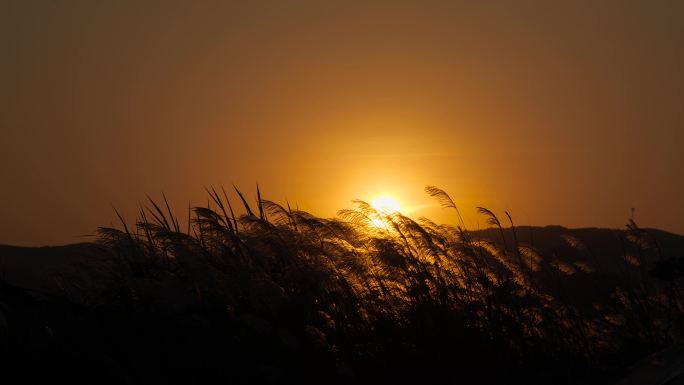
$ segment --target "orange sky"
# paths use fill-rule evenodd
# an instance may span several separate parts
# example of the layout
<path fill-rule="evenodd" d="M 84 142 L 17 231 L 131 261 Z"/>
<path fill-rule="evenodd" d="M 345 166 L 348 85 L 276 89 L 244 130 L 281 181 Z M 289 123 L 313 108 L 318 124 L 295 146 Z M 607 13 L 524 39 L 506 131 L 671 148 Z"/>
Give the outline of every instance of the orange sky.
<path fill-rule="evenodd" d="M 364 1 L 254 2 L 239 5 L 226 2 L 158 2 L 24 1 L 0 4 L 0 128 L 0 243 L 27 245 L 59 244 L 87 240 L 78 236 L 115 221 L 112 204 L 132 220 L 138 200 L 164 192 L 179 207 L 207 202 L 202 186 L 236 183 L 252 196 L 257 181 L 267 199 L 290 202 L 322 216 L 332 216 L 356 197 L 368 200 L 381 193 L 395 196 L 412 216 L 428 215 L 440 221 L 454 221 L 423 192 L 425 185 L 437 185 L 452 194 L 473 227 L 484 226 L 471 208 L 481 205 L 511 212 L 519 224 L 618 227 L 624 224 L 634 206 L 641 225 L 684 233 L 684 153 L 684 1 L 530 2 Z"/>

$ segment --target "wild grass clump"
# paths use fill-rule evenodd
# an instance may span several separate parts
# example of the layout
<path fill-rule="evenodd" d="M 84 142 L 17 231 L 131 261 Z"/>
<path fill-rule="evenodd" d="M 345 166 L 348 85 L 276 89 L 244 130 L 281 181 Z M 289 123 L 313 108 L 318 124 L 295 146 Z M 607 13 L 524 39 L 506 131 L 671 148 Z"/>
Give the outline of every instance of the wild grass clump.
<path fill-rule="evenodd" d="M 457 215 L 456 225 L 439 225 L 425 218 L 415 220 L 397 212 L 378 211 L 364 201 L 354 201 L 356 207 L 339 211 L 337 218 L 327 219 L 261 198 L 259 189 L 254 207 L 235 189 L 242 214 L 238 214 L 225 190 L 208 189 L 209 205 L 192 209 L 183 226 L 165 199 L 159 204 L 150 198 L 132 227 L 121 217 L 122 228 L 99 228 L 99 242 L 114 252 L 113 285 L 102 298 L 99 306 L 125 314 L 170 317 L 184 327 L 209 329 L 223 345 L 206 349 L 230 357 L 230 361 L 209 363 L 212 373 L 238 382 L 245 381 L 362 383 L 436 379 L 456 382 L 471 377 L 486 382 L 524 378 L 529 383 L 597 382 L 612 378 L 611 365 L 622 364 L 676 342 L 684 335 L 682 291 L 677 277 L 658 282 L 649 275 L 646 253 L 663 253 L 648 233 L 631 221 L 621 239 L 625 247 L 621 274 L 603 303 L 578 303 L 570 290 L 575 277 L 603 273 L 592 252 L 577 239 L 566 238 L 569 246 L 588 256 L 586 261 L 568 261 L 557 255 L 544 255 L 531 244 L 522 244 L 512 216 L 506 211 L 504 221 L 486 207 L 477 208 L 498 235 L 498 239 L 467 229 L 456 204 L 445 191 L 429 185 L 425 191 Z M 220 367 L 231 367 L 232 375 L 221 372 Z M 203 356 L 202 345 L 192 345 Z"/>

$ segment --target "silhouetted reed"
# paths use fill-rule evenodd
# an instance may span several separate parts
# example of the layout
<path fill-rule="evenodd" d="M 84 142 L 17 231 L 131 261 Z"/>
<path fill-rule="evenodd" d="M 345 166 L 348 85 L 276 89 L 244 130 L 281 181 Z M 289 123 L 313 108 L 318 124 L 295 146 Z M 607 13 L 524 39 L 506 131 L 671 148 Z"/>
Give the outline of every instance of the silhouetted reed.
<path fill-rule="evenodd" d="M 682 339 L 682 290 L 676 278 L 661 282 L 650 277 L 645 254 L 655 252 L 661 261 L 664 255 L 654 238 L 631 221 L 622 241 L 625 246 L 621 277 L 607 302 L 586 306 L 577 303 L 569 291 L 574 278 L 604 272 L 593 252 L 572 236 L 565 238 L 569 246 L 589 256 L 586 261 L 569 261 L 558 255 L 543 255 L 532 245 L 521 242 L 509 212 L 507 228 L 489 208 L 476 208 L 499 233 L 499 239 L 485 239 L 466 228 L 458 208 L 449 194 L 431 185 L 425 190 L 446 208 L 456 211 L 457 225 L 439 225 L 423 217 L 416 221 L 398 212 L 380 212 L 364 201 L 354 201 L 355 207 L 339 211 L 338 218 L 328 219 L 262 199 L 258 186 L 255 210 L 238 189 L 234 189 L 244 210 L 238 216 L 225 190 L 207 189 L 210 200 L 207 206 L 192 208 L 186 229 L 182 229 L 165 196 L 161 205 L 148 197 L 148 206 L 141 207 L 134 228 L 120 216 L 122 228 L 99 228 L 99 242 L 112 250 L 117 257 L 112 273 L 116 278 L 105 302 L 133 308 L 168 312 L 180 308 L 222 314 L 230 320 L 225 326 L 238 339 L 274 350 L 262 354 L 269 368 L 280 360 L 271 356 L 290 350 L 300 352 L 303 345 L 330 365 L 327 372 L 341 382 L 364 382 L 432 378 L 454 379 L 472 375 L 486 382 L 520 376 L 531 382 L 570 382 L 592 373 L 602 381 L 611 373 L 601 373 L 597 363 L 621 358 L 623 363 Z M 280 342 L 267 343 L 253 333 L 266 336 Z M 288 378 L 280 371 L 275 382 Z M 495 366 L 502 370 L 486 371 Z"/>

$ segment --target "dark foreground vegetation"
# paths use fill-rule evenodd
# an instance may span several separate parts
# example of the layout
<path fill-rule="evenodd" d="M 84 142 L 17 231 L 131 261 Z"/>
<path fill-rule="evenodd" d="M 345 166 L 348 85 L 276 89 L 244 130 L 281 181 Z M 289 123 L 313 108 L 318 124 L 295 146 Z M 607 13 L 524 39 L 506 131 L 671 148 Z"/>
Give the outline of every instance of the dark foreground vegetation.
<path fill-rule="evenodd" d="M 164 200 L 141 209 L 136 225 L 99 229 L 98 251 L 75 273 L 54 275 L 50 284 L 59 290 L 44 292 L 17 287 L 6 277 L 0 289 L 0 360 L 4 378 L 18 378 L 27 383 L 41 380 L 98 383 L 316 383 L 459 383 L 594 384 L 612 383 L 624 376 L 628 367 L 642 358 L 682 342 L 684 331 L 682 277 L 684 273 L 682 237 L 640 227 L 631 220 L 625 230 L 613 230 L 516 227 L 507 212 L 501 219 L 485 208 L 479 209 L 492 227 L 478 232 L 466 229 L 455 204 L 444 191 L 429 186 L 426 191 L 454 213 L 455 225 L 438 225 L 426 219 L 415 221 L 400 214 L 379 212 L 360 200 L 354 210 L 341 210 L 338 219 L 325 219 L 259 198 L 253 207 L 237 192 L 243 215 L 237 216 L 224 191 L 210 190 L 211 204 L 196 208 L 181 224 Z"/>

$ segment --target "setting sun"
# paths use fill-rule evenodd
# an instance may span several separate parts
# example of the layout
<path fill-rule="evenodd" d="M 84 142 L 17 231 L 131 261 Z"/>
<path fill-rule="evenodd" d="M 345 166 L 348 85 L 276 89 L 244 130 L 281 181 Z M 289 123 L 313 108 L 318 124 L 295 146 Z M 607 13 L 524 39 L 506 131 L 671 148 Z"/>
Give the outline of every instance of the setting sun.
<path fill-rule="evenodd" d="M 376 198 L 371 202 L 371 206 L 376 210 L 383 213 L 388 214 L 395 212 L 400 212 L 401 208 L 397 200 L 389 196 L 381 196 Z"/>

